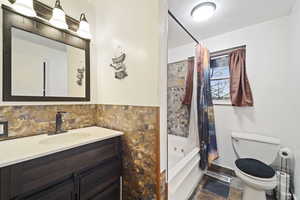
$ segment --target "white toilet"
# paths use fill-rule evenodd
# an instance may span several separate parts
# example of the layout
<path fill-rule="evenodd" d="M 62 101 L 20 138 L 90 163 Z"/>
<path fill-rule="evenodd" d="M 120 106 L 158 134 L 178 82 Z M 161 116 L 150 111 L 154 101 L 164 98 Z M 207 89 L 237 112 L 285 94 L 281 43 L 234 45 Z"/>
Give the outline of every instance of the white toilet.
<path fill-rule="evenodd" d="M 254 134 L 238 133 L 232 133 L 232 142 L 234 150 L 238 158 L 235 163 L 235 172 L 238 177 L 243 181 L 245 185 L 245 189 L 243 195 L 243 200 L 266 200 L 266 191 L 274 189 L 276 186 L 276 174 L 274 170 L 269 166 L 275 160 L 277 155 L 280 148 L 280 140 L 275 138 L 268 137 Z"/>

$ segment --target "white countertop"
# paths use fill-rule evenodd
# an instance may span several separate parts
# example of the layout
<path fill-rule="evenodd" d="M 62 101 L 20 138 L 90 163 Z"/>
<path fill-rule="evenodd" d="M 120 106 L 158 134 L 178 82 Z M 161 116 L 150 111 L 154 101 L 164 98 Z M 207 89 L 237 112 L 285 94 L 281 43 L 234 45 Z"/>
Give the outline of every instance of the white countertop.
<path fill-rule="evenodd" d="M 47 134 L 29 137 L 23 138 L 4 141 L 0 142 L 0 168 L 1 168 L 33 159 L 45 156 L 70 149 L 104 140 L 116 137 L 123 135 L 123 133 L 118 131 L 111 130 L 99 127 L 88 127 L 90 128 L 75 129 L 62 134 L 49 136 Z"/>

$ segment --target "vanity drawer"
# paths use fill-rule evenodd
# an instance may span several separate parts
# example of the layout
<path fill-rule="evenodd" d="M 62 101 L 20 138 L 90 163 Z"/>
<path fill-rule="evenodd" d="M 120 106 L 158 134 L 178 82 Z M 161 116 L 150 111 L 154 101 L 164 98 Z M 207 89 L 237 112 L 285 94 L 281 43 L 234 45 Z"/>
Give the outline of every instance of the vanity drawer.
<path fill-rule="evenodd" d="M 100 164 L 100 163 L 113 158 L 120 159 L 119 137 L 103 141 L 58 153 L 19 164 L 10 167 L 10 191 L 11 197 L 15 197 L 21 194 L 25 194 L 41 190 L 58 182 L 78 176 L 82 172 Z"/>
<path fill-rule="evenodd" d="M 104 190 L 112 185 L 117 182 L 120 184 L 121 168 L 121 160 L 117 159 L 113 159 L 108 161 L 103 164 L 101 164 L 90 170 L 80 175 L 80 199 L 83 200 L 88 200 L 93 199 L 93 197 L 103 192 Z"/>

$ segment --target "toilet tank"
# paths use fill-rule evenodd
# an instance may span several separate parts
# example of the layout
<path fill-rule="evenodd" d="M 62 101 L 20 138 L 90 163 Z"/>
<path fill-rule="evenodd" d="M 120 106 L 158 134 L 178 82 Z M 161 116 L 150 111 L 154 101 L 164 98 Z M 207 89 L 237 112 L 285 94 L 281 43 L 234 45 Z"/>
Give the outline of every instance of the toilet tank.
<path fill-rule="evenodd" d="M 269 165 L 273 163 L 276 158 L 277 155 L 280 148 L 280 140 L 276 138 L 269 137 L 255 134 L 242 133 L 238 133 L 234 132 L 233 134 L 232 132 L 232 141 L 235 148 L 236 152 L 240 158 L 251 158 L 259 160 Z"/>

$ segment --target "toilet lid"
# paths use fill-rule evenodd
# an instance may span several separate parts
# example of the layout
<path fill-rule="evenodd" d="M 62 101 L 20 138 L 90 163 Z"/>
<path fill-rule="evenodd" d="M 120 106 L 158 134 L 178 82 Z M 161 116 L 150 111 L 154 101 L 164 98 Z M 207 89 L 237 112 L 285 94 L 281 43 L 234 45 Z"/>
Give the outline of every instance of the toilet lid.
<path fill-rule="evenodd" d="M 247 159 L 237 159 L 235 163 L 238 168 L 243 172 L 252 176 L 260 178 L 272 178 L 275 176 L 275 172 L 274 169 L 262 162 L 258 160 L 246 158 Z"/>

